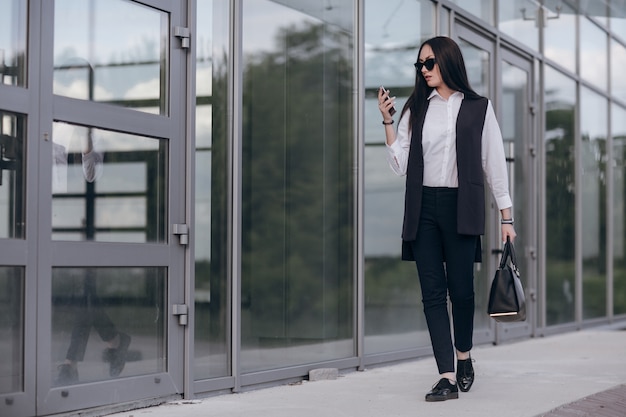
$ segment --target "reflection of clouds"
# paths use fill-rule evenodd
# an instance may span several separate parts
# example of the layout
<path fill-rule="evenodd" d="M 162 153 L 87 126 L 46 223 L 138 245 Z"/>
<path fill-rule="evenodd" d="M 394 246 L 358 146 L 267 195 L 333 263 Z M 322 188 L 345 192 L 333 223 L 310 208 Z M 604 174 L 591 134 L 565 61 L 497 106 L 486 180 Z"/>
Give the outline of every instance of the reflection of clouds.
<path fill-rule="evenodd" d="M 108 199 L 100 199 L 97 201 L 96 220 L 97 227 L 146 227 L 146 205 L 144 199 L 135 199 L 131 198 L 117 199 L 110 198 Z"/>
<path fill-rule="evenodd" d="M 560 140 L 564 138 L 565 136 L 565 131 L 563 128 L 559 127 L 559 128 L 552 129 L 550 130 L 546 130 L 544 134 L 544 138 L 546 142 L 553 140 Z"/>
<path fill-rule="evenodd" d="M 523 20 L 521 17 L 514 20 L 510 20 L 506 22 L 500 21 L 498 24 L 499 29 L 513 38 L 534 50 L 538 50 L 538 28 L 535 24 L 535 20 Z M 500 2 L 499 5 L 506 3 L 507 2 Z M 502 12 L 500 14 L 502 17 Z"/>
<path fill-rule="evenodd" d="M 100 150 L 105 152 L 118 151 L 125 151 L 129 152 L 136 151 L 145 151 L 147 150 L 158 151 L 159 145 L 159 140 L 140 136 L 110 131 L 96 129 L 97 134 L 101 137 L 101 143 Z"/>
<path fill-rule="evenodd" d="M 61 145 L 66 148 L 66 152 L 76 152 L 81 149 L 70 147 L 78 141 L 72 140 L 75 135 L 75 132 L 78 127 L 67 123 L 57 122 L 53 124 L 53 132 L 52 139 L 54 143 Z"/>
<path fill-rule="evenodd" d="M 624 68 L 626 68 L 626 48 L 615 41 L 612 41 L 610 51 L 612 72 L 611 85 L 612 93 L 623 100 L 626 100 L 626 77 L 624 77 L 623 72 Z"/>
<path fill-rule="evenodd" d="M 365 86 L 368 88 L 377 87 L 383 84 L 385 87 L 402 86 L 406 86 L 413 87 L 415 80 L 415 70 L 414 63 L 417 57 L 418 46 L 413 50 L 378 53 L 373 53 L 365 59 Z"/>
<path fill-rule="evenodd" d="M 209 105 L 205 106 L 198 106 L 196 109 L 196 146 L 204 148 L 211 147 L 212 129 L 213 124 L 212 115 L 212 107 Z"/>
<path fill-rule="evenodd" d="M 581 108 L 580 116 L 581 120 L 581 135 L 588 135 L 590 140 L 597 139 L 606 139 L 607 135 L 607 124 L 608 104 L 607 100 L 586 87 L 582 87 L 580 104 Z"/>
<path fill-rule="evenodd" d="M 365 87 L 370 88 L 385 85 L 386 87 L 401 86 L 413 86 L 415 78 L 415 71 L 413 64 L 416 60 L 421 37 L 430 37 L 430 28 L 422 10 L 427 14 L 432 11 L 431 5 L 423 5 L 415 1 L 392 0 L 394 1 L 368 1 L 365 8 L 365 25 L 367 29 L 365 33 Z"/>
<path fill-rule="evenodd" d="M 575 31 L 577 18 L 572 11 L 566 12 L 570 8 L 566 5 L 563 5 L 564 13 L 557 19 L 550 20 L 545 28 L 544 43 L 545 55 L 555 62 L 572 71 L 575 71 L 576 45 L 576 35 Z"/>
<path fill-rule="evenodd" d="M 290 25 L 301 25 L 307 22 L 317 22 L 317 20 L 297 11 L 269 1 L 261 0 L 247 0 L 244 5 L 243 45 L 245 49 L 244 54 L 257 54 L 261 52 L 273 51 L 276 47 L 275 39 L 278 32 L 264 29 L 276 27 L 276 22 L 282 22 L 282 27 L 286 27 Z"/>
<path fill-rule="evenodd" d="M 606 88 L 607 84 L 607 79 L 606 74 L 608 74 L 607 61 L 607 46 L 606 48 L 607 37 L 606 33 L 590 22 L 587 18 L 582 18 L 580 28 L 580 60 L 581 64 L 580 71 L 582 77 L 600 87 Z"/>
<path fill-rule="evenodd" d="M 210 200 L 205 202 L 196 202 L 195 211 L 195 248 L 195 256 L 196 260 L 210 260 L 211 243 L 210 235 L 211 226 L 210 222 L 211 218 Z"/>
<path fill-rule="evenodd" d="M 106 171 L 106 175 L 103 175 L 96 184 L 98 193 L 138 193 L 145 192 L 148 184 L 147 175 L 148 175 L 146 167 L 144 163 L 140 162 L 131 163 L 127 162 L 123 163 L 107 162 L 105 159 Z"/>
<path fill-rule="evenodd" d="M 154 78 L 143 82 L 138 82 L 131 88 L 125 93 L 124 99 L 146 99 L 156 98 L 160 97 L 160 81 L 158 78 Z"/>
<path fill-rule="evenodd" d="M 118 0 L 94 0 L 90 1 L 59 0 L 55 1 L 54 64 L 56 68 L 69 65 L 86 66 L 89 62 L 95 69 L 94 101 L 106 101 L 124 98 L 131 99 L 160 98 L 159 63 L 166 38 L 163 33 L 162 20 L 166 13 L 131 2 Z M 87 67 L 78 75 L 65 69 L 55 71 L 55 79 L 54 90 L 55 94 L 81 99 L 88 99 Z M 153 62 L 156 70 L 137 64 L 141 62 Z M 66 80 L 64 84 L 58 82 L 58 78 Z M 93 21 L 93 25 L 87 24 Z"/>
<path fill-rule="evenodd" d="M 112 58 L 118 57 L 122 54 L 137 56 L 138 51 L 142 59 L 149 56 L 153 59 L 159 59 L 159 48 L 148 48 L 148 46 L 161 44 L 161 17 L 167 14 L 154 9 L 130 2 L 117 0 L 98 0 L 94 2 L 95 25 L 89 26 L 89 1 L 57 0 L 55 4 L 55 62 L 59 53 L 68 48 L 74 49 L 77 55 L 87 57 L 94 63 L 100 63 L 111 62 Z M 90 33 L 93 37 L 96 47 L 89 44 Z"/>
<path fill-rule="evenodd" d="M 212 96 L 212 84 L 213 78 L 212 69 L 209 61 L 209 66 L 205 66 L 197 68 L 196 73 L 196 94 L 199 96 Z"/>
<path fill-rule="evenodd" d="M 55 94 L 78 99 L 88 99 L 88 84 L 87 80 L 78 79 L 73 81 L 68 85 L 63 84 L 56 80 L 54 82 L 53 90 Z M 114 96 L 114 95 L 100 86 L 96 85 L 94 88 L 94 97 L 100 100 L 111 100 Z"/>
<path fill-rule="evenodd" d="M 527 76 L 525 71 L 521 70 L 517 67 L 508 64 L 503 65 L 502 78 L 503 89 L 509 90 L 514 89 L 526 88 L 527 82 Z"/>
<path fill-rule="evenodd" d="M 575 53 L 576 51 L 564 48 L 559 48 L 555 46 L 546 45 L 545 50 L 545 55 L 551 59 L 558 64 L 566 66 L 566 68 L 569 68 L 569 65 L 564 65 L 574 61 Z"/>
<path fill-rule="evenodd" d="M 401 230 L 403 218 L 405 179 L 394 174 L 391 170 L 386 160 L 386 147 L 366 147 L 365 152 L 364 170 L 365 174 L 364 217 L 364 246 L 366 256 L 376 256 L 385 255 L 398 256 L 401 248 Z"/>

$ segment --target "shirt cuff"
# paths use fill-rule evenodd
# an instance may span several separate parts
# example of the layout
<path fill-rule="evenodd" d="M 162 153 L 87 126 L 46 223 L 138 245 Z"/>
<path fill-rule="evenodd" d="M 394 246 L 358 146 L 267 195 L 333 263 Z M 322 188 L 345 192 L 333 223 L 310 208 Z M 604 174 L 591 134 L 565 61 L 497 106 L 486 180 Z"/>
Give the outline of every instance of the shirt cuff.
<path fill-rule="evenodd" d="M 497 205 L 499 210 L 501 210 L 512 207 L 512 201 L 510 197 L 511 196 L 506 195 L 496 199 L 496 203 Z"/>

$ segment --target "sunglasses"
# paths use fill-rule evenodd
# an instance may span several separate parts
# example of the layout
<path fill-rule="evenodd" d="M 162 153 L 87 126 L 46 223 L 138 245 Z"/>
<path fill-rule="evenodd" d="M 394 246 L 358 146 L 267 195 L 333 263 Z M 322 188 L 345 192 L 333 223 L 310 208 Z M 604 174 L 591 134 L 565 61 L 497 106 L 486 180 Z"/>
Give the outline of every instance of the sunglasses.
<path fill-rule="evenodd" d="M 422 67 L 426 67 L 427 71 L 432 71 L 436 63 L 435 58 L 430 58 L 422 62 L 416 62 L 414 65 L 417 70 L 420 71 L 422 70 Z"/>

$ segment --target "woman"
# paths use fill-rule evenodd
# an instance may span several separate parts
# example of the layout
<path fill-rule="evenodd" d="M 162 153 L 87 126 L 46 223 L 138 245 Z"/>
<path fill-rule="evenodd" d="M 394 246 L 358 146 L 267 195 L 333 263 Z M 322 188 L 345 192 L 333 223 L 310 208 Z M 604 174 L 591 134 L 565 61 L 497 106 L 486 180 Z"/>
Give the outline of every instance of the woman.
<path fill-rule="evenodd" d="M 460 47 L 448 37 L 435 37 L 424 42 L 419 49 L 415 87 L 402 110 L 397 131 L 393 127 L 394 100 L 382 86 L 379 90 L 378 99 L 385 129 L 389 163 L 395 174 L 406 175 L 405 209 L 402 236 L 402 259 L 416 262 L 421 287 L 423 306 L 440 379 L 426 395 L 426 401 L 441 401 L 458 398 L 458 388 L 467 393 L 474 382 L 474 371 L 470 354 L 472 346 L 474 303 L 473 274 L 474 262 L 479 262 L 481 254 L 480 235 L 484 234 L 485 218 L 484 179 L 488 183 L 501 214 L 501 230 L 502 240 L 515 238 L 505 158 L 501 134 L 491 102 L 471 89 Z M 452 306 L 454 345 L 450 328 L 447 304 L 448 295 Z M 455 347 L 457 361 L 456 374 L 454 363 Z"/>

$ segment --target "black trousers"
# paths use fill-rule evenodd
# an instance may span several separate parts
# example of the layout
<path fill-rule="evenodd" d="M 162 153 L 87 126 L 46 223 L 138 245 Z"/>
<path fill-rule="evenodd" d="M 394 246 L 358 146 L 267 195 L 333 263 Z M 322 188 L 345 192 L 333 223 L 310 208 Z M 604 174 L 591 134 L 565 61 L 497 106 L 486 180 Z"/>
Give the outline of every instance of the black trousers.
<path fill-rule="evenodd" d="M 423 187 L 422 207 L 416 240 L 411 243 L 420 281 L 423 306 L 433 349 L 439 373 L 454 372 L 454 347 L 463 352 L 469 351 L 473 346 L 474 298 L 473 277 L 474 263 L 479 236 L 461 235 L 457 233 L 457 188 L 441 188 Z M 454 341 L 453 345 L 448 308 L 448 295 L 452 306 Z"/>
<path fill-rule="evenodd" d="M 92 326 L 97 331 L 100 337 L 104 342 L 108 342 L 114 338 L 118 333 L 114 324 L 106 313 L 104 312 L 97 294 L 96 285 L 96 279 L 91 270 L 87 270 L 84 280 L 83 298 L 75 305 L 75 322 L 72 330 L 71 339 L 66 355 L 66 359 L 76 362 L 83 361 Z"/>

